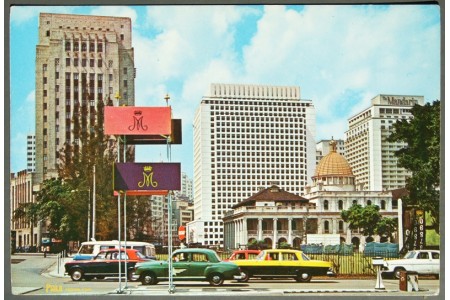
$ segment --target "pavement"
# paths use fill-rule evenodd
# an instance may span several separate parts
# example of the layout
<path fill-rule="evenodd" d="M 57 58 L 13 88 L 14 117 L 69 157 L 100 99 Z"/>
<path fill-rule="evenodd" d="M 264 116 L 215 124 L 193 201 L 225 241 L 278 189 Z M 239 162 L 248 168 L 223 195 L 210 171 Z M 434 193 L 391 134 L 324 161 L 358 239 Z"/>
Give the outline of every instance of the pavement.
<path fill-rule="evenodd" d="M 128 295 L 177 296 L 193 296 L 197 295 L 206 296 L 220 296 L 224 295 L 229 296 L 265 296 L 269 295 L 274 296 L 298 296 L 307 294 L 322 295 L 342 295 L 355 296 L 359 295 L 370 296 L 407 296 L 411 299 L 415 297 L 434 296 L 428 289 L 420 289 L 414 292 L 400 291 L 397 283 L 393 284 L 386 284 L 384 289 L 378 289 L 374 288 L 375 280 L 358 280 L 357 288 L 348 288 L 330 289 L 324 288 L 312 289 L 308 288 L 298 289 L 278 289 L 256 288 L 237 287 L 233 289 L 217 287 L 218 288 L 206 287 L 208 288 L 182 283 L 176 283 L 173 289 L 169 291 L 169 287 L 167 283 L 160 283 L 159 285 L 149 287 L 140 285 L 136 286 L 128 286 L 125 288 L 112 290 L 102 294 L 111 295 L 123 294 Z M 45 271 L 42 275 L 47 277 L 70 278 L 68 274 L 64 274 L 64 263 L 73 259 L 70 257 L 58 259 L 47 271 Z M 18 294 L 25 294 L 41 288 L 24 288 L 13 289 Z"/>

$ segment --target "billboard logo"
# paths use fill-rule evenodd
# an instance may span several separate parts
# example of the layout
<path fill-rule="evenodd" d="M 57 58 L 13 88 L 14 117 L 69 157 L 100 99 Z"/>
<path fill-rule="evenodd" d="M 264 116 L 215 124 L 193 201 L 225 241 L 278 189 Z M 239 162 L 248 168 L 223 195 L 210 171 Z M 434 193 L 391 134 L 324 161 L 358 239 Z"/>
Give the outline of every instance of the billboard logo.
<path fill-rule="evenodd" d="M 142 127 L 142 130 L 146 131 L 148 128 L 148 126 L 143 124 L 143 117 L 142 112 L 141 110 L 138 110 L 134 111 L 134 117 L 133 115 L 134 124 L 129 126 L 128 128 L 130 131 L 134 131 L 135 129 L 139 131 Z"/>
<path fill-rule="evenodd" d="M 138 187 L 142 188 L 143 187 L 149 187 L 151 186 L 155 188 L 158 186 L 158 182 L 153 180 L 153 167 L 151 166 L 144 166 L 143 169 L 143 180 L 139 182 L 138 183 Z"/>

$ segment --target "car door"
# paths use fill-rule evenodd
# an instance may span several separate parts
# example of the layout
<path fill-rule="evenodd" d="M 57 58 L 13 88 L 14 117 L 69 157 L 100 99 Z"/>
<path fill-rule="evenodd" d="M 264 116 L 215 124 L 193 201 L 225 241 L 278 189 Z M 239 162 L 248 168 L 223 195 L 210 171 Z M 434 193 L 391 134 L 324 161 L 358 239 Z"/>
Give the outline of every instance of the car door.
<path fill-rule="evenodd" d="M 173 272 L 174 277 L 188 277 L 189 275 L 189 271 L 191 263 L 190 260 L 191 253 L 179 252 L 181 253 L 176 253 L 172 256 L 172 260 Z"/>
<path fill-rule="evenodd" d="M 414 261 L 414 265 L 411 271 L 416 271 L 421 274 L 430 274 L 431 272 L 431 261 L 430 252 L 420 251 L 417 255 L 415 260 Z"/>
<path fill-rule="evenodd" d="M 279 258 L 280 256 L 278 252 L 275 252 L 271 251 L 266 254 L 264 259 L 263 266 L 261 267 L 257 270 L 257 274 L 267 276 L 274 275 L 278 275 L 280 272 Z"/>
<path fill-rule="evenodd" d="M 111 256 L 111 252 L 100 252 L 93 260 L 92 262 L 88 263 L 89 266 L 85 273 L 90 274 L 96 275 L 97 274 L 104 274 L 108 272 L 110 258 Z"/>
<path fill-rule="evenodd" d="M 439 274 L 440 272 L 440 253 L 438 252 L 432 251 L 431 253 L 430 251 L 431 257 L 431 264 L 430 262 L 431 268 L 431 273 L 434 274 Z"/>
<path fill-rule="evenodd" d="M 205 271 L 205 269 L 213 263 L 209 261 L 207 254 L 198 252 L 193 252 L 191 258 L 191 263 L 189 267 L 188 274 L 188 276 L 193 277 L 204 277 Z"/>

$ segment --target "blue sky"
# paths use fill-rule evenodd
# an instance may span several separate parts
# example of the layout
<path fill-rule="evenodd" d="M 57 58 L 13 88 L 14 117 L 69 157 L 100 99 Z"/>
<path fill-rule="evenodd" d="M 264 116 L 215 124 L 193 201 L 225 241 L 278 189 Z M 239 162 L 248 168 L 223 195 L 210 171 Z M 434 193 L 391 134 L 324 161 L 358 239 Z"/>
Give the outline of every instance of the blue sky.
<path fill-rule="evenodd" d="M 379 94 L 423 95 L 426 101 L 440 100 L 440 8 L 434 5 L 288 6 L 275 5 L 263 6 L 243 6 L 119 6 L 41 7 L 25 6 L 12 8 L 10 28 L 11 98 L 11 173 L 26 169 L 26 134 L 34 133 L 35 111 L 35 50 L 38 39 L 38 16 L 40 12 L 67 13 L 91 15 L 125 16 L 131 18 L 133 25 L 133 43 L 137 72 L 135 102 L 136 106 L 160 106 L 165 104 L 164 95 L 170 93 L 174 117 L 183 119 L 183 145 L 172 145 L 172 161 L 181 162 L 183 171 L 192 177 L 193 162 L 192 123 L 195 111 L 211 83 L 286 85 L 300 86 L 302 99 L 311 99 L 316 109 L 316 139 L 344 138 L 348 117 L 370 106 L 370 99 Z M 165 146 L 138 146 L 136 161 L 167 161 Z"/>

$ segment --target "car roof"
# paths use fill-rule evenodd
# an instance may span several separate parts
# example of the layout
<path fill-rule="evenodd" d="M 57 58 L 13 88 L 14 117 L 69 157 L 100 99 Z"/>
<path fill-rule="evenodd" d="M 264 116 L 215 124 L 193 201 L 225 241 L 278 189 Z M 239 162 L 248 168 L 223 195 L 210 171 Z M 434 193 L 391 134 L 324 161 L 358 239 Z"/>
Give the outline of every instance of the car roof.
<path fill-rule="evenodd" d="M 99 253 L 112 252 L 119 252 L 119 249 L 115 248 L 110 248 L 112 249 L 108 249 L 100 250 Z M 134 249 L 121 249 L 121 252 L 137 252 L 140 250 Z"/>
<path fill-rule="evenodd" d="M 178 252 L 215 252 L 214 250 L 205 248 L 184 248 L 182 249 L 178 249 L 173 253 Z"/>

